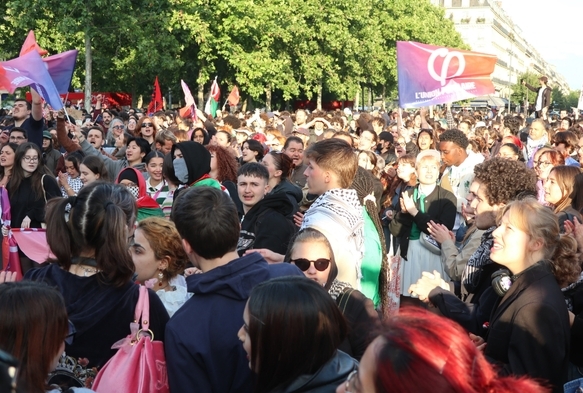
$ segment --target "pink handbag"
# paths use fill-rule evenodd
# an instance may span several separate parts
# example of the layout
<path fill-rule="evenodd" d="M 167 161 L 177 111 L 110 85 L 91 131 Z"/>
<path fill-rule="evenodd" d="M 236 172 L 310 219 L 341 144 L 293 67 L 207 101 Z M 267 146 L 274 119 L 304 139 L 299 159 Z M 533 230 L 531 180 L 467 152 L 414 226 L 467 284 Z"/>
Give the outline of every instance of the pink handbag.
<path fill-rule="evenodd" d="M 146 287 L 140 285 L 140 293 L 138 302 L 136 306 L 134 322 L 130 324 L 131 335 L 115 343 L 111 348 L 119 348 L 118 352 L 108 361 L 98 373 L 92 386 L 93 390 L 98 393 L 169 393 L 166 364 L 163 343 L 159 341 L 154 341 L 154 336 L 149 327 L 149 302 L 148 291 Z M 137 324 L 141 317 L 141 327 Z"/>

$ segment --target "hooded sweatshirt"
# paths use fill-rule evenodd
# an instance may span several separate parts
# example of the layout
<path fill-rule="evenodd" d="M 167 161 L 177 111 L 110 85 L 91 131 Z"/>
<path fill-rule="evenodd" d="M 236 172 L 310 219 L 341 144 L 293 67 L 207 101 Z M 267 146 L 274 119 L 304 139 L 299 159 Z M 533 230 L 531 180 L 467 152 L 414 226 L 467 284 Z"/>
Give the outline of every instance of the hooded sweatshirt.
<path fill-rule="evenodd" d="M 247 356 L 237 336 L 237 332 L 243 324 L 243 312 L 250 293 L 255 285 L 275 277 L 286 276 L 303 276 L 302 272 L 296 267 L 290 264 L 268 264 L 259 253 L 252 253 L 204 273 L 187 277 L 188 292 L 195 293 L 174 315 L 167 326 L 165 339 L 165 349 L 170 390 L 174 393 L 211 392 L 252 392 L 251 372 L 249 368 Z"/>
<path fill-rule="evenodd" d="M 364 223 L 361 206 L 356 191 L 351 189 L 332 189 L 321 195 L 306 212 L 300 230 L 307 228 L 313 228 L 324 234 L 330 243 L 335 257 L 338 270 L 338 280 L 349 283 L 354 289 L 360 289 L 361 265 L 364 253 Z"/>
<path fill-rule="evenodd" d="M 288 196 L 282 192 L 278 193 L 269 193 L 246 213 L 242 218 L 240 236 L 237 248 L 237 252 L 241 255 L 247 250 L 253 248 L 266 248 L 280 254 L 286 254 L 290 239 L 295 235 L 296 228 L 292 221 L 288 218 L 293 213 L 294 208 Z"/>
<path fill-rule="evenodd" d="M 139 193 L 136 201 L 137 205 L 137 222 L 149 217 L 165 217 L 163 212 L 158 203 L 151 197 L 147 193 L 147 189 L 145 180 L 140 171 L 134 168 L 125 168 L 119 172 L 115 183 L 119 184 L 121 178 L 126 171 L 130 171 L 134 172 L 138 182 Z"/>
<path fill-rule="evenodd" d="M 186 184 L 186 188 L 197 186 L 207 186 L 212 187 L 226 191 L 226 189 L 216 180 L 209 176 L 211 156 L 210 152 L 200 143 L 192 141 L 186 141 L 174 145 L 171 152 L 172 158 L 176 149 L 180 150 L 185 161 L 188 172 L 188 180 Z M 174 199 L 175 201 L 183 188 L 180 188 L 175 191 Z"/>

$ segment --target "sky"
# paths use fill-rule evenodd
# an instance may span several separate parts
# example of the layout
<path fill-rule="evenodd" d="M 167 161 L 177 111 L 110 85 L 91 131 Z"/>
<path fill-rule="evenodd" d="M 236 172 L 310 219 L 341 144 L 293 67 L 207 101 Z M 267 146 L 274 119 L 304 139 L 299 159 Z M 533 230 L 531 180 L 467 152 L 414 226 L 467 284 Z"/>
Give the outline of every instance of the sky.
<path fill-rule="evenodd" d="M 572 90 L 581 90 L 583 83 L 583 43 L 581 30 L 583 19 L 583 0 L 503 0 L 501 4 L 507 15 L 520 27 L 527 42 L 535 48 L 548 63 L 555 65 L 558 72 L 563 75 Z"/>

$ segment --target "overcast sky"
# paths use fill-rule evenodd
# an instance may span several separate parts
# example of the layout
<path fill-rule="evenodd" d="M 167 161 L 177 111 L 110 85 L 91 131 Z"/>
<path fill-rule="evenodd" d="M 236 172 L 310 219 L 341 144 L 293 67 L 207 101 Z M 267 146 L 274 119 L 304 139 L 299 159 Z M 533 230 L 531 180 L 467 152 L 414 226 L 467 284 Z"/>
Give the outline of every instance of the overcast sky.
<path fill-rule="evenodd" d="M 502 0 L 502 7 L 510 18 L 520 27 L 526 40 L 544 57 L 547 62 L 556 66 L 558 72 L 564 76 L 572 90 L 580 90 L 583 84 L 583 0 Z"/>

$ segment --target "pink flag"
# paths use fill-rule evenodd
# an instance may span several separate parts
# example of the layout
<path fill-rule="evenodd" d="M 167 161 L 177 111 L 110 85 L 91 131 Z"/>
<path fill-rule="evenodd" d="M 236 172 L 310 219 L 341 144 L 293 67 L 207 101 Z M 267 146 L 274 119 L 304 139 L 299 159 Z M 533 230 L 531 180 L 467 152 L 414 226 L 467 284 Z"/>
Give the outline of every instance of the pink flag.
<path fill-rule="evenodd" d="M 399 101 L 401 107 L 420 107 L 462 100 L 482 95 L 491 94 L 495 91 L 491 78 L 497 60 L 496 56 L 492 55 L 450 48 L 440 47 L 414 42 L 408 42 L 398 41 L 397 46 L 397 64 Z"/>
<path fill-rule="evenodd" d="M 197 109 L 195 101 L 187 84 L 181 79 L 181 84 L 183 91 L 185 99 L 185 107 L 181 108 L 179 112 L 180 116 L 184 118 L 190 116 L 195 123 L 197 120 Z"/>
<path fill-rule="evenodd" d="M 46 230 L 38 228 L 23 229 L 17 228 L 12 228 L 11 231 L 18 247 L 28 258 L 38 263 L 43 263 L 48 259 L 56 258 L 50 250 L 46 237 Z"/>
<path fill-rule="evenodd" d="M 30 86 L 35 89 L 44 100 L 56 110 L 64 108 L 57 89 L 49 73 L 38 52 L 31 51 L 19 57 L 8 61 L 0 62 L 0 67 L 4 68 L 4 74 L 0 80 L 3 80 L 3 87 L 11 93 L 13 93 L 17 87 Z"/>
<path fill-rule="evenodd" d="M 20 52 L 20 56 L 21 56 L 29 52 L 34 50 L 38 52 L 40 56 L 44 56 L 44 55 L 48 54 L 48 52 L 40 47 L 37 42 L 35 36 L 34 31 L 30 30 L 24 42 Z"/>

